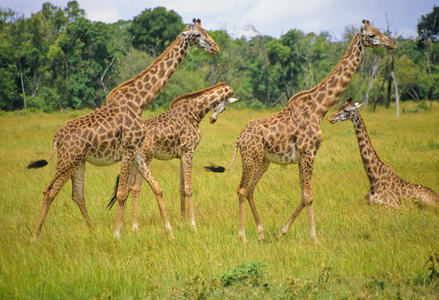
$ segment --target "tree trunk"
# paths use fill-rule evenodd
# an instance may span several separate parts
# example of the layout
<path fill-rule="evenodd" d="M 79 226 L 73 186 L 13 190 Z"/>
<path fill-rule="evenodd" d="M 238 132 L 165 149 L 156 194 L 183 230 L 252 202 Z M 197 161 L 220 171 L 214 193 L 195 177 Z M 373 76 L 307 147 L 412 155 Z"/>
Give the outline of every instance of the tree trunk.
<path fill-rule="evenodd" d="M 20 72 L 21 82 L 23 96 L 24 104 L 24 109 L 27 110 L 27 105 L 25 91 L 24 87 L 23 72 Z"/>
<path fill-rule="evenodd" d="M 391 76 L 393 78 L 393 82 L 395 91 L 395 95 L 396 111 L 396 116 L 399 117 L 399 97 L 396 78 L 394 71 L 392 69 Z"/>
<path fill-rule="evenodd" d="M 376 56 L 375 55 L 374 60 L 372 66 L 372 71 L 371 78 L 368 84 L 368 87 L 366 92 L 364 104 L 364 108 L 366 109 L 368 104 L 370 91 L 373 85 L 373 84 L 377 77 L 379 66 L 381 59 L 380 57 Z"/>

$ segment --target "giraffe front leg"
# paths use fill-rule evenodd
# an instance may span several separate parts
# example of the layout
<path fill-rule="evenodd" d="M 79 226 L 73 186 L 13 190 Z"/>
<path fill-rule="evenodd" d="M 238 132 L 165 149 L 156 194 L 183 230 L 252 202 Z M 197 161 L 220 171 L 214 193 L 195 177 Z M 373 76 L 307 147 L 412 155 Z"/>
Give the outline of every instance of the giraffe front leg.
<path fill-rule="evenodd" d="M 193 192 L 192 185 L 191 171 L 193 152 L 188 152 L 183 155 L 180 162 L 181 166 L 181 170 L 183 179 L 183 186 L 180 186 L 180 192 L 182 195 L 182 216 L 183 214 L 183 205 L 184 199 L 187 199 L 189 214 L 191 228 L 196 232 L 196 225 L 195 220 L 193 200 L 192 196 Z"/>
<path fill-rule="evenodd" d="M 301 185 L 302 195 L 301 202 L 285 225 L 279 232 L 278 237 L 280 237 L 287 233 L 291 226 L 303 209 L 305 207 L 307 207 L 309 225 L 310 227 L 310 237 L 314 242 L 318 242 L 318 240 L 315 229 L 313 214 L 312 204 L 313 200 L 312 193 L 312 170 L 313 166 L 314 158 L 313 156 L 302 156 L 299 161 L 299 172 Z"/>

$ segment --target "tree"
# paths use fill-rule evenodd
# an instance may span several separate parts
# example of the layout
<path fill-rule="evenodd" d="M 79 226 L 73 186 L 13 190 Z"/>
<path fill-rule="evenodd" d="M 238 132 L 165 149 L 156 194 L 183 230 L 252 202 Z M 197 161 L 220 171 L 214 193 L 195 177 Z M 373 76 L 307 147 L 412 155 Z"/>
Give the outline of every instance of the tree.
<path fill-rule="evenodd" d="M 423 50 L 426 59 L 427 65 L 427 71 L 429 78 L 431 82 L 431 86 L 429 92 L 429 97 L 431 101 L 435 98 L 436 88 L 438 81 L 435 70 L 438 66 L 439 62 L 438 60 L 439 48 L 438 42 L 439 32 L 439 7 L 434 6 L 432 12 L 426 15 L 422 15 L 420 21 L 417 26 L 419 37 L 419 42 L 418 44 L 420 49 Z"/>
<path fill-rule="evenodd" d="M 139 15 L 134 18 L 129 30 L 129 31 L 133 37 L 133 46 L 138 49 L 146 51 L 155 56 L 163 52 L 176 38 L 180 32 L 185 28 L 181 17 L 173 10 L 168 11 L 163 7 L 158 7 L 154 9 L 146 9 Z"/>

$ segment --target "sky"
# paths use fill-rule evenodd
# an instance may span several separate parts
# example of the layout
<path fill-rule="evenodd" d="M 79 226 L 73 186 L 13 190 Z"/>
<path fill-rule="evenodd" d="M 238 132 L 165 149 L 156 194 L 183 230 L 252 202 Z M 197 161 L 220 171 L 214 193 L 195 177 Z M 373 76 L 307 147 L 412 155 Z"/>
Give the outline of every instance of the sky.
<path fill-rule="evenodd" d="M 344 32 L 346 27 L 360 28 L 363 19 L 369 20 L 373 26 L 381 30 L 389 28 L 393 35 L 408 38 L 417 36 L 416 26 L 422 16 L 432 12 L 434 5 L 439 6 L 439 0 L 215 0 L 97 0 L 77 0 L 81 8 L 85 10 L 88 20 L 113 23 L 119 20 L 131 20 L 146 9 L 162 6 L 169 10 L 173 10 L 182 17 L 184 23 L 191 23 L 192 18 L 201 18 L 203 27 L 207 30 L 226 30 L 231 37 L 236 38 L 243 36 L 250 37 L 258 34 L 267 35 L 278 38 L 291 29 L 296 29 L 306 33 L 313 32 L 317 34 L 328 32 L 334 40 L 342 40 Z M 0 0 L 0 8 L 9 8 L 28 17 L 33 13 L 40 11 L 43 3 L 49 2 L 64 9 L 70 0 Z"/>

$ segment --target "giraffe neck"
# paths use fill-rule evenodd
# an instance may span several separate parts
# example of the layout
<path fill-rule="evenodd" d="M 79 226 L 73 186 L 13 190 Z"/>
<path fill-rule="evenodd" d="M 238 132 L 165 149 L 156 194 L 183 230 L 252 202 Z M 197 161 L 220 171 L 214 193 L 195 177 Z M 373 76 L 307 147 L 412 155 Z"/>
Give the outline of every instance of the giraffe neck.
<path fill-rule="evenodd" d="M 196 102 L 190 107 L 190 110 L 194 117 L 198 118 L 200 122 L 208 112 L 219 104 L 223 99 L 224 101 L 224 96 L 220 95 L 215 95 L 216 91 L 212 91 L 212 92 L 202 96 L 202 97 L 198 98 Z"/>
<path fill-rule="evenodd" d="M 355 129 L 359 147 L 360 152 L 363 163 L 364 168 L 372 186 L 378 181 L 380 177 L 380 173 L 386 165 L 379 157 L 374 149 L 361 115 L 357 112 L 352 120 Z"/>
<path fill-rule="evenodd" d="M 312 112 L 316 114 L 320 122 L 328 111 L 337 101 L 345 91 L 350 81 L 354 75 L 362 59 L 364 47 L 362 43 L 362 38 L 360 32 L 358 32 L 353 39 L 349 47 L 339 62 L 327 77 L 320 83 L 310 90 L 298 93 L 289 100 L 289 106 L 294 105 L 294 102 L 302 100 L 308 104 L 311 108 Z"/>
<path fill-rule="evenodd" d="M 107 103 L 112 104 L 116 103 L 121 106 L 129 105 L 131 110 L 135 111 L 135 114 L 142 115 L 143 111 L 158 95 L 162 90 L 170 78 L 176 70 L 187 54 L 190 48 L 189 42 L 185 39 L 178 37 L 151 65 L 135 77 L 125 82 L 113 89 L 107 97 Z"/>

